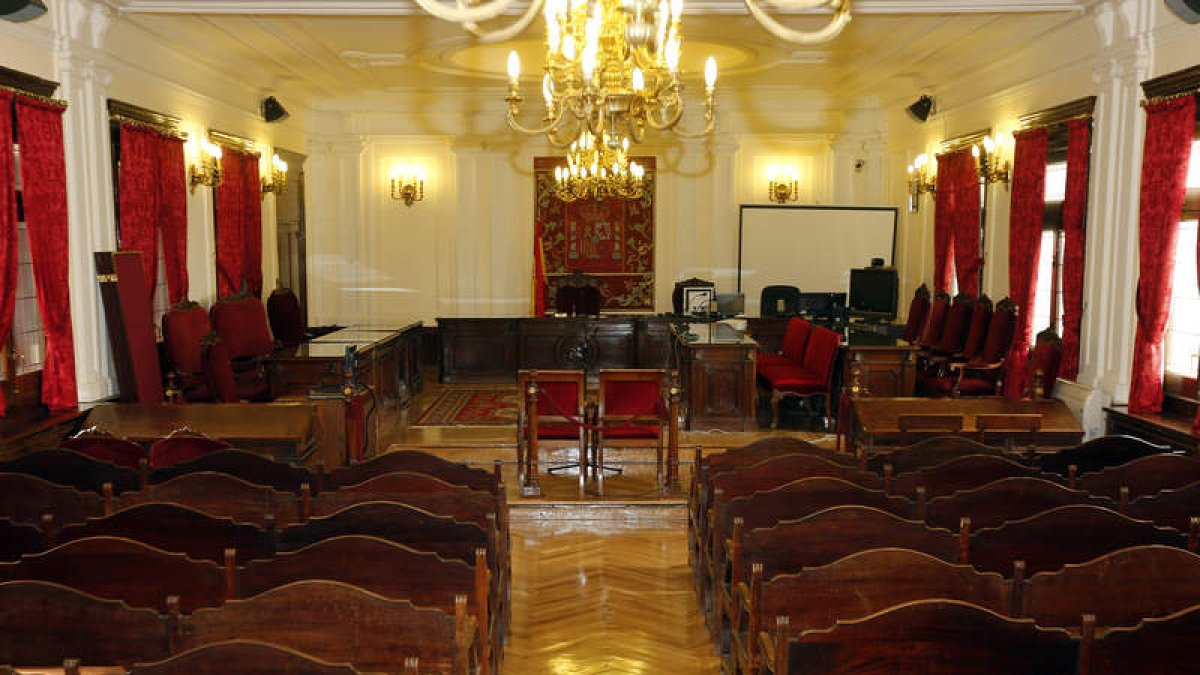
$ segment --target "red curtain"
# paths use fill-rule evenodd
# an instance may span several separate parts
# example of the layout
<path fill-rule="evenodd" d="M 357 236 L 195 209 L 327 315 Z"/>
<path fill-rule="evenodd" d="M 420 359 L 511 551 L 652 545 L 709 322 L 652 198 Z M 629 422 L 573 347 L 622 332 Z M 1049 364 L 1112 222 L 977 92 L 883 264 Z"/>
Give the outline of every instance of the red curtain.
<path fill-rule="evenodd" d="M 12 93 L 0 88 L 0 344 L 7 344 L 12 327 L 17 279 L 17 216 L 15 192 L 15 173 L 13 160 Z M 0 388 L 0 417 L 6 413 L 7 403 Z"/>
<path fill-rule="evenodd" d="M 1195 96 L 1186 96 L 1146 106 L 1147 120 L 1141 180 L 1139 234 L 1139 274 L 1137 290 L 1137 328 L 1134 346 L 1129 411 L 1133 413 L 1153 413 L 1161 410 L 1163 398 L 1163 339 L 1169 315 L 1178 225 L 1185 196 L 1188 159 L 1195 128 Z"/>
<path fill-rule="evenodd" d="M 956 192 L 954 186 L 958 173 L 957 168 L 961 153 L 955 152 L 937 156 L 937 166 L 934 224 L 934 283 L 935 291 L 950 291 L 952 285 L 954 237 L 955 224 L 954 203 Z"/>
<path fill-rule="evenodd" d="M 1025 380 L 1026 360 L 1032 329 L 1032 314 L 1037 282 L 1037 265 L 1040 253 L 1041 237 L 1045 206 L 1045 180 L 1048 131 L 1044 128 L 1017 133 L 1011 194 L 1009 258 L 1009 293 L 1017 308 L 1017 319 L 1010 350 L 1006 358 L 1005 395 L 1011 398 L 1020 398 Z"/>
<path fill-rule="evenodd" d="M 1086 228 L 1085 223 L 1090 154 L 1090 119 L 1076 119 L 1068 122 L 1067 173 L 1065 198 L 1063 205 L 1063 220 L 1064 250 L 1062 265 L 1062 320 L 1063 324 L 1062 347 L 1062 359 L 1059 372 L 1061 378 L 1073 380 L 1078 376 L 1085 259 Z"/>
<path fill-rule="evenodd" d="M 69 292 L 69 239 L 62 118 L 63 107 L 19 96 L 17 102 L 17 131 L 22 157 L 23 196 L 38 302 L 45 332 L 46 350 L 42 376 L 42 402 L 53 411 L 76 407 L 78 402 L 76 384 Z"/>
<path fill-rule="evenodd" d="M 981 217 L 981 199 L 979 178 L 975 160 L 968 148 L 955 153 L 954 170 L 952 189 L 954 267 L 958 283 L 958 291 L 976 297 L 979 293 L 979 277 L 983 262 L 980 255 Z"/>
<path fill-rule="evenodd" d="M 188 294 L 187 249 L 187 218 L 186 209 L 187 189 L 185 159 L 182 138 L 164 137 L 160 139 L 158 165 L 160 174 L 159 183 L 159 221 L 167 282 L 169 303 L 173 305 L 186 299 Z"/>
<path fill-rule="evenodd" d="M 219 299 L 241 291 L 244 275 L 244 268 L 242 260 L 243 246 L 242 224 L 244 208 L 243 203 L 244 181 L 240 153 L 225 148 L 221 161 L 222 182 L 216 191 L 216 265 Z"/>
<path fill-rule="evenodd" d="M 256 298 L 261 298 L 263 285 L 262 274 L 262 227 L 261 204 L 262 195 L 260 182 L 258 154 L 242 154 L 242 232 L 243 250 L 242 259 L 244 280 L 248 291 Z"/>
<path fill-rule="evenodd" d="M 159 158 L 160 136 L 156 131 L 125 123 L 120 130 L 120 163 L 118 181 L 120 220 L 120 249 L 124 251 L 139 251 L 141 255 L 149 297 L 148 302 L 152 301 L 156 282 L 157 264 L 159 200 Z"/>

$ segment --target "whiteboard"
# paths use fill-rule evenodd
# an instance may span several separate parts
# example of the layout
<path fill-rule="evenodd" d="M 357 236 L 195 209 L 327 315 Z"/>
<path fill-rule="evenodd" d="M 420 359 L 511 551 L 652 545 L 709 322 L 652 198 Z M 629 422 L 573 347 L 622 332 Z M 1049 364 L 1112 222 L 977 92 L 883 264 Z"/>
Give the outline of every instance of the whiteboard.
<path fill-rule="evenodd" d="M 801 292 L 849 292 L 849 270 L 870 266 L 872 258 L 883 258 L 886 266 L 893 265 L 898 209 L 890 207 L 804 206 L 741 205 L 740 214 L 738 289 L 745 296 L 745 309 L 748 316 L 760 316 L 760 298 L 763 287 L 779 284 L 797 286 Z"/>

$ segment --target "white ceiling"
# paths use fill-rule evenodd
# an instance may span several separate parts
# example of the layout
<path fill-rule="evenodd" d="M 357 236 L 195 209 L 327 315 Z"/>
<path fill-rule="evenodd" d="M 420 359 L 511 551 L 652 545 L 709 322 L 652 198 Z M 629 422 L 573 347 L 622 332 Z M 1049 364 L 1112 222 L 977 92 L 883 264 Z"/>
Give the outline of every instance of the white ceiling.
<path fill-rule="evenodd" d="M 544 29 L 537 21 L 514 42 L 495 45 L 482 44 L 457 25 L 431 18 L 406 0 L 113 0 L 133 23 L 221 71 L 244 66 L 246 73 L 269 80 L 257 84 L 266 89 L 282 89 L 313 99 L 342 99 L 386 92 L 502 88 L 505 55 L 513 47 L 521 53 L 530 95 L 535 93 Z M 795 46 L 774 39 L 732 0 L 687 0 L 684 22 L 684 72 L 698 75 L 703 58 L 713 52 L 722 68 L 718 88 L 725 97 L 776 87 L 818 92 L 846 105 L 869 98 L 889 99 L 965 77 L 1077 17 L 1088 0 L 1042 1 L 1016 0 L 853 0 L 854 19 L 840 36 L 821 46 Z M 828 21 L 828 13 L 789 15 L 784 21 L 793 28 L 818 27 Z M 496 28 L 516 18 L 508 15 L 491 23 Z"/>

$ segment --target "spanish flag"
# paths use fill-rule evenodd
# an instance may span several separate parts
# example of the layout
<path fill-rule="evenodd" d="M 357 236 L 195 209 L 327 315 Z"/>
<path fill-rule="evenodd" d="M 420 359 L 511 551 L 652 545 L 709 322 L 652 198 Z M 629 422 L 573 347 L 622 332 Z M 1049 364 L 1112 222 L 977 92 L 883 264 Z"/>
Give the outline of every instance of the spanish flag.
<path fill-rule="evenodd" d="M 535 221 L 535 226 L 533 248 L 533 267 L 531 279 L 531 315 L 535 317 L 541 316 L 545 313 L 547 301 L 547 282 L 544 253 L 542 242 L 542 228 L 541 223 Z"/>

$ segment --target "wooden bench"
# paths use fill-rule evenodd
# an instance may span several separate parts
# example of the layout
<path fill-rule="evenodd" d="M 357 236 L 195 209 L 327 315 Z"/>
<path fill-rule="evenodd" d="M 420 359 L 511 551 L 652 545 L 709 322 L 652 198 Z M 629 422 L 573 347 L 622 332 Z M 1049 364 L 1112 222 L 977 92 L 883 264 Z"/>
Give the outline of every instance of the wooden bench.
<path fill-rule="evenodd" d="M 1102 470 L 1108 467 L 1118 466 L 1142 457 L 1170 451 L 1167 446 L 1156 445 L 1135 437 L 1127 436 L 1104 436 L 1087 441 L 1082 444 L 1038 457 L 1036 463 L 1042 470 L 1067 476 L 1071 466 L 1075 466 L 1079 474 Z"/>
<path fill-rule="evenodd" d="M 217 472 L 231 475 L 254 484 L 270 486 L 278 490 L 299 494 L 304 485 L 308 485 L 313 493 L 319 493 L 322 488 L 320 472 L 314 473 L 305 468 L 272 459 L 259 453 L 236 449 L 228 449 L 211 452 L 173 466 L 153 470 L 148 473 L 148 484 L 160 484 L 182 475 L 198 472 Z"/>
<path fill-rule="evenodd" d="M 45 514 L 52 515 L 55 526 L 80 522 L 88 518 L 102 515 L 104 507 L 100 496 L 94 492 L 82 491 L 70 486 L 56 484 L 34 475 L 13 473 L 0 473 L 0 516 L 13 522 L 40 525 Z"/>
<path fill-rule="evenodd" d="M 241 675 L 274 675 L 280 673 L 291 675 L 358 675 L 361 671 L 349 665 L 332 664 L 286 647 L 249 640 L 232 640 L 204 645 L 181 653 L 158 662 L 136 664 L 128 670 L 128 675 L 192 675 L 214 673 L 237 673 Z M 417 659 L 406 660 L 404 673 L 416 674 L 418 665 Z"/>
<path fill-rule="evenodd" d="M 0 561 L 13 560 L 24 554 L 37 552 L 45 549 L 47 540 L 43 530 L 29 524 L 12 522 L 6 518 L 0 518 Z"/>
<path fill-rule="evenodd" d="M 1190 532 L 1197 530 L 1197 520 L 1200 516 L 1200 481 L 1175 489 L 1166 489 L 1154 495 L 1143 496 L 1135 499 L 1123 506 L 1123 511 L 1131 517 L 1150 520 L 1158 524 Z"/>
<path fill-rule="evenodd" d="M 138 489 L 141 482 L 137 471 L 92 458 L 69 450 L 51 449 L 29 454 L 0 465 L 0 472 L 32 475 L 56 484 L 72 486 L 79 490 L 100 493 L 104 484 L 112 484 L 116 493 Z"/>
<path fill-rule="evenodd" d="M 907 446 L 899 448 L 891 452 L 874 454 L 866 458 L 866 469 L 882 474 L 886 465 L 891 465 L 895 473 L 905 473 L 914 471 L 927 466 L 937 465 L 962 456 L 982 454 L 1003 454 L 1001 450 L 964 437 L 956 436 L 939 436 L 921 440 Z"/>
<path fill-rule="evenodd" d="M 1125 503 L 1137 497 L 1153 495 L 1165 489 L 1181 487 L 1200 480 L 1200 459 L 1176 454 L 1155 454 L 1133 460 L 1124 464 L 1081 475 L 1078 480 L 1078 487 L 1098 495 L 1102 495 Z"/>
<path fill-rule="evenodd" d="M 230 518 L 238 522 L 250 523 L 263 528 L 282 527 L 302 520 L 300 502 L 296 495 L 286 492 L 279 492 L 269 486 L 253 484 L 229 474 L 207 471 L 181 474 L 162 483 L 148 485 L 141 490 L 126 492 L 117 497 L 106 488 L 105 492 L 107 513 L 112 513 L 120 509 L 148 503 L 173 503 L 183 505 L 213 516 Z"/>
<path fill-rule="evenodd" d="M 934 498 L 925 504 L 922 518 L 932 526 L 956 529 L 964 518 L 969 518 L 973 527 L 978 529 L 996 527 L 1007 521 L 1024 519 L 1057 507 L 1078 504 L 1087 504 L 1114 510 L 1118 507 L 1116 503 L 1104 497 L 1097 497 L 1080 490 L 1072 490 L 1056 482 L 1030 476 L 1019 476 L 999 479 L 981 486 Z"/>
<path fill-rule="evenodd" d="M 1200 605 L 1166 617 L 1145 619 L 1135 628 L 1116 628 L 1093 640 L 1092 632 L 1085 630 L 1082 649 L 1085 654 L 1086 669 L 1081 668 L 1081 675 L 1187 675 L 1195 671 L 1196 636 L 1200 634 Z"/>
<path fill-rule="evenodd" d="M 1016 477 L 1031 477 L 1046 480 L 1058 480 L 1057 476 L 994 454 L 981 454 L 960 456 L 942 463 L 921 468 L 914 471 L 895 475 L 891 483 L 893 492 L 915 499 L 922 490 L 926 499 L 948 495 L 960 490 L 971 489 L 1003 478 Z"/>

